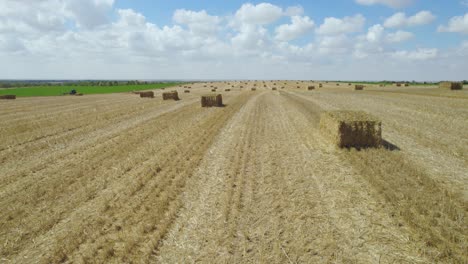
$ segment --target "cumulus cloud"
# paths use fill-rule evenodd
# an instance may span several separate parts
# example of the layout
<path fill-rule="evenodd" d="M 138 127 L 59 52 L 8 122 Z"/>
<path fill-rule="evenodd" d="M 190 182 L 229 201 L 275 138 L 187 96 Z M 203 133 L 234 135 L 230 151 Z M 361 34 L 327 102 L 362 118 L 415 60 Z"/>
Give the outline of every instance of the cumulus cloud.
<path fill-rule="evenodd" d="M 114 4 L 114 0 L 64 0 L 65 10 L 76 22 L 78 26 L 85 28 L 92 28 L 103 25 L 109 22 L 109 14 L 112 10 Z"/>
<path fill-rule="evenodd" d="M 314 23 L 309 17 L 293 16 L 291 19 L 293 23 L 281 25 L 276 28 L 276 39 L 282 41 L 289 41 L 298 38 L 311 31 L 314 27 Z"/>
<path fill-rule="evenodd" d="M 433 48 L 429 49 L 427 49 L 419 48 L 419 49 L 412 51 L 402 50 L 404 51 L 397 51 L 393 53 L 392 52 L 392 56 L 399 59 L 408 60 L 426 60 L 433 59 L 437 58 L 439 52 L 438 49 Z"/>
<path fill-rule="evenodd" d="M 463 16 L 458 16 L 452 17 L 449 21 L 447 26 L 439 26 L 438 31 L 441 32 L 450 32 L 457 33 L 468 34 L 468 13 L 467 13 Z"/>
<path fill-rule="evenodd" d="M 173 16 L 173 19 L 176 23 L 186 25 L 188 26 L 190 30 L 196 34 L 207 35 L 213 34 L 218 31 L 221 20 L 218 16 L 212 16 L 208 15 L 206 11 L 204 10 L 198 12 L 182 9 L 179 10 L 176 10 Z"/>
<path fill-rule="evenodd" d="M 380 4 L 388 6 L 394 8 L 401 8 L 409 5 L 413 3 L 415 1 L 413 0 L 356 0 L 356 3 L 363 5 L 371 5 Z"/>
<path fill-rule="evenodd" d="M 304 10 L 301 6 L 282 7 L 267 3 L 242 5 L 229 16 L 210 14 L 204 10 L 194 10 L 182 9 L 174 10 L 171 24 L 158 24 L 133 9 L 117 9 L 113 0 L 42 0 L 38 1 L 0 0 L 0 55 L 3 59 L 0 63 L 0 77 L 7 78 L 262 78 L 343 78 L 339 69 L 355 69 L 356 63 L 404 61 L 410 67 L 427 60 L 461 56 L 468 53 L 468 43 L 449 54 L 434 48 L 410 50 L 398 50 L 396 43 L 407 41 L 414 37 L 413 33 L 397 29 L 393 30 L 383 24 L 372 25 L 365 31 L 366 18 L 361 14 L 344 17 L 328 17 L 316 27 L 312 17 L 304 15 Z M 463 16 L 449 21 L 440 31 L 463 32 Z M 422 24 L 424 16 L 405 17 L 404 26 Z M 466 65 L 465 61 L 458 59 L 459 65 Z M 355 78 L 367 78 L 364 74 Z M 94 9 L 85 13 L 88 8 Z"/>
<path fill-rule="evenodd" d="M 399 30 L 399 31 L 393 33 L 389 33 L 386 37 L 386 40 L 391 43 L 397 43 L 406 41 L 412 39 L 414 36 L 414 34 L 410 32 L 404 31 Z"/>
<path fill-rule="evenodd" d="M 430 23 L 434 21 L 436 17 L 429 11 L 421 11 L 416 14 L 412 16 L 408 17 L 407 17 L 405 13 L 401 12 L 399 12 L 390 17 L 385 20 L 384 25 L 385 27 L 390 28 L 410 27 L 415 26 L 425 25 Z"/>
<path fill-rule="evenodd" d="M 341 19 L 333 17 L 329 17 L 325 18 L 324 23 L 317 29 L 317 33 L 323 35 L 332 35 L 352 33 L 361 31 L 364 27 L 365 19 L 360 13 L 352 17 L 345 17 Z"/>
<path fill-rule="evenodd" d="M 253 24 L 264 25 L 272 23 L 276 21 L 283 16 L 283 11 L 280 7 L 273 5 L 269 3 L 261 3 L 257 5 L 252 4 L 248 3 L 242 5 L 240 9 L 236 12 L 235 17 L 239 22 L 247 24 Z"/>

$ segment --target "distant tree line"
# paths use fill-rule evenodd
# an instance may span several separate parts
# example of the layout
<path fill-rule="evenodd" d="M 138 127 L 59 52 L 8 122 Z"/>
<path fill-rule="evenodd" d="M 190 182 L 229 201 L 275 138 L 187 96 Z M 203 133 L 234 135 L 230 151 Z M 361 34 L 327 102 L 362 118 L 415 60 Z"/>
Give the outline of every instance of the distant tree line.
<path fill-rule="evenodd" d="M 132 80 L 128 81 L 110 81 L 104 80 L 106 81 L 0 81 L 0 88 L 13 88 L 24 87 L 47 86 L 110 86 L 131 85 L 144 85 L 158 83 L 160 82 L 152 82 Z"/>

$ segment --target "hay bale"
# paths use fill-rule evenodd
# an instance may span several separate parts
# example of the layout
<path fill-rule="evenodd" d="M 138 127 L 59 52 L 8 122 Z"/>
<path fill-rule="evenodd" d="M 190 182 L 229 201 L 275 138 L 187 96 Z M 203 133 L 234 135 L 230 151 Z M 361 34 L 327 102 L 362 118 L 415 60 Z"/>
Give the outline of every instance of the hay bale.
<path fill-rule="evenodd" d="M 323 84 L 319 84 L 319 88 L 322 88 L 323 86 Z"/>
<path fill-rule="evenodd" d="M 7 100 L 14 100 L 16 99 L 16 95 L 0 95 L 0 99 Z"/>
<path fill-rule="evenodd" d="M 405 83 L 404 87 L 405 85 L 405 87 L 409 87 L 409 83 Z"/>
<path fill-rule="evenodd" d="M 350 83 L 348 83 L 348 86 L 352 86 L 352 84 Z"/>
<path fill-rule="evenodd" d="M 340 86 L 339 82 L 338 84 L 337 82 L 336 86 Z"/>
<path fill-rule="evenodd" d="M 381 121 L 373 116 L 361 111 L 332 111 L 322 114 L 320 122 L 320 130 L 323 136 L 326 137 L 336 145 L 341 148 L 348 148 L 352 147 L 357 148 L 380 147 L 382 143 L 382 134 Z"/>
<path fill-rule="evenodd" d="M 251 88 L 251 91 L 256 91 L 256 88 Z"/>
<path fill-rule="evenodd" d="M 211 89 L 212 92 L 216 92 L 218 90 L 216 89 Z"/>
<path fill-rule="evenodd" d="M 176 91 L 169 91 L 171 92 L 166 92 L 162 94 L 163 98 L 163 100 L 173 100 L 177 101 L 181 99 L 178 96 L 178 92 Z"/>
<path fill-rule="evenodd" d="M 353 90 L 364 90 L 364 85 L 355 85 L 355 89 Z"/>
<path fill-rule="evenodd" d="M 400 83 L 396 83 L 397 88 L 398 87 L 401 87 L 403 85 Z"/>
<path fill-rule="evenodd" d="M 275 91 L 278 89 L 275 87 L 273 87 L 272 90 Z"/>
<path fill-rule="evenodd" d="M 227 92 L 231 91 L 231 89 L 225 89 L 226 93 Z"/>
<path fill-rule="evenodd" d="M 463 88 L 463 83 L 459 82 L 441 82 L 439 85 L 439 87 L 443 89 L 456 90 L 462 90 Z"/>
<path fill-rule="evenodd" d="M 154 92 L 150 91 L 148 92 L 142 92 L 138 93 L 140 94 L 140 98 L 154 98 Z"/>
<path fill-rule="evenodd" d="M 201 97 L 201 106 L 204 107 L 223 107 L 222 96 L 221 94 L 216 94 L 218 95 L 206 95 Z"/>
<path fill-rule="evenodd" d="M 315 88 L 315 86 L 308 86 L 308 90 L 311 91 L 309 90 L 314 90 Z"/>
<path fill-rule="evenodd" d="M 184 93 L 190 93 L 190 90 L 184 90 Z"/>

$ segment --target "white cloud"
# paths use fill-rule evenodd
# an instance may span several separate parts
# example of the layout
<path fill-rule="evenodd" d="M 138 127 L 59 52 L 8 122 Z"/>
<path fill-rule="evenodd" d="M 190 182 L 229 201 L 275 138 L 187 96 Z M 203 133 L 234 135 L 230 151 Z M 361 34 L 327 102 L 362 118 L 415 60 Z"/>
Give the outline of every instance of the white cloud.
<path fill-rule="evenodd" d="M 298 38 L 311 31 L 314 27 L 314 23 L 309 17 L 293 16 L 291 19 L 293 23 L 281 25 L 276 28 L 276 39 L 282 41 L 289 41 Z"/>
<path fill-rule="evenodd" d="M 467 13 L 463 16 L 456 16 L 451 18 L 447 26 L 439 26 L 438 31 L 441 32 L 452 32 L 457 33 L 468 34 L 468 13 Z"/>
<path fill-rule="evenodd" d="M 401 8 L 409 5 L 413 3 L 415 1 L 413 0 L 355 0 L 358 4 L 365 5 L 371 5 L 380 4 L 388 6 L 394 8 Z"/>
<path fill-rule="evenodd" d="M 412 51 L 402 50 L 404 51 L 397 51 L 392 54 L 392 56 L 399 59 L 408 60 L 426 60 L 433 59 L 437 58 L 437 57 L 439 53 L 438 49 L 433 48 L 431 49 L 423 49 L 422 48 Z"/>
<path fill-rule="evenodd" d="M 317 33 L 323 35 L 332 35 L 345 34 L 362 31 L 365 21 L 365 17 L 359 14 L 352 17 L 345 17 L 341 19 L 333 17 L 329 17 L 325 18 L 324 23 L 317 29 Z"/>
<path fill-rule="evenodd" d="M 114 4 L 114 0 L 64 0 L 66 12 L 68 12 L 70 16 L 74 18 L 78 26 L 86 28 L 92 28 L 103 25 L 110 21 L 109 14 L 112 10 Z"/>
<path fill-rule="evenodd" d="M 370 28 L 369 29 L 366 37 L 367 41 L 372 42 L 380 42 L 384 34 L 384 27 L 379 24 L 376 25 L 375 25 Z"/>
<path fill-rule="evenodd" d="M 428 24 L 434 21 L 436 17 L 429 11 L 421 11 L 416 14 L 412 16 L 408 17 L 407 17 L 405 13 L 401 12 L 399 12 L 390 17 L 385 20 L 384 25 L 385 27 L 390 28 L 396 28 L 405 27 L 418 26 Z"/>
<path fill-rule="evenodd" d="M 283 11 L 280 7 L 267 3 L 261 3 L 257 5 L 252 4 L 248 3 L 242 5 L 240 9 L 236 12 L 235 17 L 239 22 L 247 24 L 253 24 L 264 25 L 272 23 L 276 21 L 283 16 Z"/>
<path fill-rule="evenodd" d="M 288 7 L 284 13 L 287 16 L 299 16 L 303 15 L 304 11 L 303 7 L 301 6 L 290 6 L 292 7 Z"/>
<path fill-rule="evenodd" d="M 414 37 L 414 34 L 410 32 L 404 31 L 399 30 L 399 31 L 393 33 L 389 33 L 386 37 L 386 40 L 391 43 L 397 43 L 406 41 Z"/>
<path fill-rule="evenodd" d="M 183 24 L 188 26 L 190 30 L 196 34 L 204 35 L 208 35 L 216 33 L 218 31 L 221 20 L 218 16 L 209 16 L 205 10 L 199 12 L 189 11 L 191 10 L 179 9 L 181 10 L 176 10 L 173 16 L 174 21 L 179 24 Z"/>

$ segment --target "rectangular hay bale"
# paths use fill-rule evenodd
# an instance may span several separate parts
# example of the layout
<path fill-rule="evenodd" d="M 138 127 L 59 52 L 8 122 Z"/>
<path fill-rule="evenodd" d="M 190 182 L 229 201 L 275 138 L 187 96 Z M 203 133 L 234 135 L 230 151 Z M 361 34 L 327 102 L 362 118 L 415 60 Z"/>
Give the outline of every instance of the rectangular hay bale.
<path fill-rule="evenodd" d="M 9 100 L 14 100 L 16 99 L 16 95 L 0 95 L 0 99 Z"/>
<path fill-rule="evenodd" d="M 310 91 L 311 90 L 315 90 L 315 86 L 308 86 L 308 90 Z"/>
<path fill-rule="evenodd" d="M 178 96 L 178 92 L 176 91 L 171 91 L 169 92 L 165 92 L 162 94 L 163 98 L 163 100 L 173 100 L 177 101 L 181 99 Z"/>
<path fill-rule="evenodd" d="M 459 82 L 441 82 L 439 85 L 439 87 L 443 89 L 456 90 L 462 90 L 463 88 L 463 83 Z"/>
<path fill-rule="evenodd" d="M 355 85 L 355 90 L 364 90 L 364 85 Z"/>
<path fill-rule="evenodd" d="M 223 106 L 222 95 L 220 94 L 216 94 L 218 95 L 205 95 L 201 97 L 201 106 L 204 107 L 221 107 Z"/>
<path fill-rule="evenodd" d="M 381 121 L 375 117 L 362 111 L 329 111 L 322 114 L 320 122 L 320 130 L 323 136 L 326 137 L 337 146 L 341 148 L 359 148 L 378 147 L 382 145 L 382 132 Z"/>
<path fill-rule="evenodd" d="M 140 98 L 154 98 L 154 92 L 150 91 L 148 92 L 139 92 Z"/>

